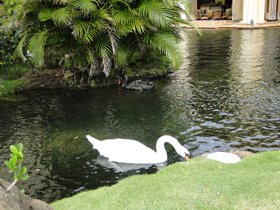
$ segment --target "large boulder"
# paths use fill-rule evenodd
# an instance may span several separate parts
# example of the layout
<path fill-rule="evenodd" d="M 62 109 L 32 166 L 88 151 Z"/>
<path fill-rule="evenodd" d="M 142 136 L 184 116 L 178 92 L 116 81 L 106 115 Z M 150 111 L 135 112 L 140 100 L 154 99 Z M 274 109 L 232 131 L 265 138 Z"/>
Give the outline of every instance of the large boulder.
<path fill-rule="evenodd" d="M 37 199 L 33 199 L 30 197 L 24 194 L 15 186 L 10 190 L 8 192 L 7 189 L 10 184 L 2 179 L 0 177 L 0 209 L 3 210 L 50 210 L 54 210 L 51 206 L 46 203 L 42 201 Z"/>

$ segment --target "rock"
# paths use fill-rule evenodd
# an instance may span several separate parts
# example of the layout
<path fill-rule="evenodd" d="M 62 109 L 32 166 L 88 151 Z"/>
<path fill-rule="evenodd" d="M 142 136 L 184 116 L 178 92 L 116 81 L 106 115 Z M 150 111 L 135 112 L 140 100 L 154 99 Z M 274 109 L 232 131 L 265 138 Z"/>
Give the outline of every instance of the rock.
<path fill-rule="evenodd" d="M 2 179 L 0 177 L 0 209 L 7 210 L 11 210 L 9 209 L 16 210 L 31 210 L 29 209 L 38 210 L 54 210 L 51 206 L 46 203 L 42 201 L 37 199 L 33 199 L 30 197 L 24 194 L 15 186 L 9 191 L 7 191 L 7 188 L 10 184 Z"/>
<path fill-rule="evenodd" d="M 247 151 L 232 150 L 229 151 L 229 152 L 238 156 L 242 159 L 247 156 L 251 155 L 255 154 L 254 153 Z"/>
<path fill-rule="evenodd" d="M 65 72 L 64 75 L 62 79 L 64 80 L 68 79 L 68 78 L 73 76 L 75 74 L 69 70 Z"/>

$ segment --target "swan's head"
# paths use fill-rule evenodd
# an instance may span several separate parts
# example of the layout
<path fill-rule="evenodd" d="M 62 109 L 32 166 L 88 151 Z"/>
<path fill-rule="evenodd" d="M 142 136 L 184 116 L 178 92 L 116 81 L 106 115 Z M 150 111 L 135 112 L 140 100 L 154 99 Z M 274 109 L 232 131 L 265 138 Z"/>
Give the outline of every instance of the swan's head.
<path fill-rule="evenodd" d="M 164 143 L 168 142 L 169 143 L 173 146 L 177 153 L 188 161 L 189 159 L 190 161 L 190 152 L 183 146 L 179 143 L 177 139 L 173 137 L 168 135 L 163 135 L 165 136 L 160 137 L 157 142 L 157 150 L 158 152 L 160 148 L 162 149 L 164 149 Z M 162 145 L 162 148 L 161 147 Z"/>
<path fill-rule="evenodd" d="M 186 148 L 182 146 L 179 150 L 179 148 L 176 150 L 179 155 L 180 155 L 188 161 L 190 160 L 190 153 Z"/>

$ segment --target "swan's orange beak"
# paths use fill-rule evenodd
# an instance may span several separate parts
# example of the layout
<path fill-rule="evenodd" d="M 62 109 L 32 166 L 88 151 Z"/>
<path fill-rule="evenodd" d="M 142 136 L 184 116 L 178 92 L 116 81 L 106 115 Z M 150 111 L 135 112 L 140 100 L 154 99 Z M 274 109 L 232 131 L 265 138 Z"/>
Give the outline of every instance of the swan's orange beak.
<path fill-rule="evenodd" d="M 185 157 L 188 162 L 190 160 L 190 156 L 189 155 L 185 155 L 187 156 Z"/>

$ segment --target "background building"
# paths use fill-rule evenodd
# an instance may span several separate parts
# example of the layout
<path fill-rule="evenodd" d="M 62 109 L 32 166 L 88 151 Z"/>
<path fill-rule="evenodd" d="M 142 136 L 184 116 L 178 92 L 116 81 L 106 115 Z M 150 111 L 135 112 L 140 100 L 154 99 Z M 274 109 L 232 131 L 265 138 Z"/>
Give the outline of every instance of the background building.
<path fill-rule="evenodd" d="M 227 14 L 231 20 L 236 21 L 241 21 L 249 24 L 253 22 L 255 24 L 260 24 L 266 21 L 271 21 L 280 20 L 280 0 L 190 0 L 193 10 L 192 12 L 197 19 L 197 12 L 200 12 L 201 16 L 206 16 L 206 10 L 212 10 L 214 15 L 214 10 L 221 10 L 221 14 L 222 18 L 226 11 L 231 14 Z M 208 18 L 209 20 L 209 15 Z"/>

